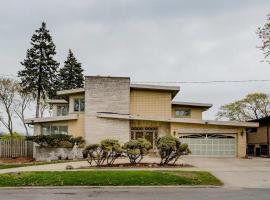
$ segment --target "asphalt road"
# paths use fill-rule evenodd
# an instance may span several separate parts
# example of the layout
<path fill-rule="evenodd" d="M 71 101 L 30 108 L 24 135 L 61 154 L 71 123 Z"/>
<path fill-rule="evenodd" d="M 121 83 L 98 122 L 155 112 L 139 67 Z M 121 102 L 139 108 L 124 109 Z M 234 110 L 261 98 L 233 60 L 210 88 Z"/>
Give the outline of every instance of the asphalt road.
<path fill-rule="evenodd" d="M 71 189 L 0 189 L 0 200 L 94 200 L 162 200 L 171 200 L 169 199 L 178 200 L 229 200 L 252 200 L 256 199 L 261 200 L 270 200 L 270 189 L 263 189 L 219 188 L 73 188 Z"/>

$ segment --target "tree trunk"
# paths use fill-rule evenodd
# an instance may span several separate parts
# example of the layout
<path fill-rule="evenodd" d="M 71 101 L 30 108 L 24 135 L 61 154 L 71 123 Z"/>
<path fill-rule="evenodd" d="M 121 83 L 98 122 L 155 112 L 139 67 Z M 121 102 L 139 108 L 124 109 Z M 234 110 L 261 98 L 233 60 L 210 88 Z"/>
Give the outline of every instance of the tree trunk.
<path fill-rule="evenodd" d="M 40 108 L 40 103 L 41 91 L 39 87 L 38 92 L 36 106 L 36 118 L 39 118 Z"/>

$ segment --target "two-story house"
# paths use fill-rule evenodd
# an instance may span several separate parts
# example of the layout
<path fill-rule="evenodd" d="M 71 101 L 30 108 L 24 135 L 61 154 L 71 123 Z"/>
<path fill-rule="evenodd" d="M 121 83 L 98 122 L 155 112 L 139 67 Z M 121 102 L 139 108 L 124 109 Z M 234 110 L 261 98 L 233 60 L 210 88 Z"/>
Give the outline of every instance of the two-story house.
<path fill-rule="evenodd" d="M 246 128 L 258 127 L 258 123 L 250 122 L 216 121 L 202 119 L 202 113 L 210 108 L 213 105 L 202 103 L 178 102 L 173 100 L 180 90 L 180 87 L 137 84 L 132 84 L 129 77 L 115 77 L 85 76 L 85 88 L 74 89 L 56 92 L 61 99 L 53 100 L 49 101 L 53 108 L 53 116 L 46 118 L 27 119 L 25 123 L 34 124 L 34 134 L 54 134 L 61 133 L 84 137 L 88 144 L 100 142 L 102 139 L 111 138 L 117 139 L 122 143 L 126 142 L 130 139 L 143 137 L 150 141 L 155 149 L 155 141 L 158 137 L 166 135 L 171 135 L 178 138 L 183 142 L 189 144 L 191 150 L 193 155 L 214 156 L 235 156 L 242 157 L 246 155 Z"/>

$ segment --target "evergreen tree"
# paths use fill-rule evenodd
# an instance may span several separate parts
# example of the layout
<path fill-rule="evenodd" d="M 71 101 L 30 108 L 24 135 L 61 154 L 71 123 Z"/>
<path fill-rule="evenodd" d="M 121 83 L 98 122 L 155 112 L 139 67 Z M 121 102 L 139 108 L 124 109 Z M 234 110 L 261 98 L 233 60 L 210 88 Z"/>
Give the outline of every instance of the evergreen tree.
<path fill-rule="evenodd" d="M 36 108 L 36 117 L 39 117 L 40 111 L 40 104 L 41 98 L 46 98 L 47 95 L 50 98 L 54 96 L 56 91 L 57 82 L 58 76 L 57 76 L 59 64 L 54 58 L 56 54 L 56 48 L 48 29 L 46 27 L 46 23 L 43 21 L 41 27 L 37 30 L 36 30 L 31 39 L 31 48 L 27 50 L 26 57 L 22 63 L 21 61 L 21 65 L 24 66 L 24 69 L 18 72 L 18 76 L 21 80 L 21 84 L 22 88 L 26 91 L 31 92 L 36 99 L 37 103 Z"/>
<path fill-rule="evenodd" d="M 64 67 L 60 69 L 59 75 L 60 87 L 61 90 L 66 90 L 71 89 L 80 88 L 84 87 L 84 78 L 83 71 L 84 71 L 82 68 L 81 63 L 78 62 L 73 53 L 70 49 L 69 52 L 67 59 L 64 63 Z"/>

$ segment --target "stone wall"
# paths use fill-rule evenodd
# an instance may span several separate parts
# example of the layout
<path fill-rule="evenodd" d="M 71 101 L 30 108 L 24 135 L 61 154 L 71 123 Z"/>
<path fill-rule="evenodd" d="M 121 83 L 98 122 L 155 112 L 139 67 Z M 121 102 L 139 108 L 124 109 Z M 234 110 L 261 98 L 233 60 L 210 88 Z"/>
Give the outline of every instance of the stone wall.
<path fill-rule="evenodd" d="M 45 148 L 37 146 L 35 146 L 34 149 L 34 157 L 36 161 L 44 161 L 63 160 L 71 160 L 82 159 L 83 157 L 83 152 L 82 154 L 83 149 L 81 148 Z"/>
<path fill-rule="evenodd" d="M 129 140 L 129 135 L 130 129 L 128 120 L 110 119 L 96 117 L 97 112 L 108 112 L 124 114 L 129 114 L 130 100 L 130 79 L 123 77 L 111 77 L 87 76 L 85 82 L 85 102 L 86 106 L 85 111 L 85 135 L 86 143 L 90 144 L 94 143 L 98 143 L 102 140 L 107 138 L 111 138 L 118 139 L 122 143 L 123 143 Z"/>

